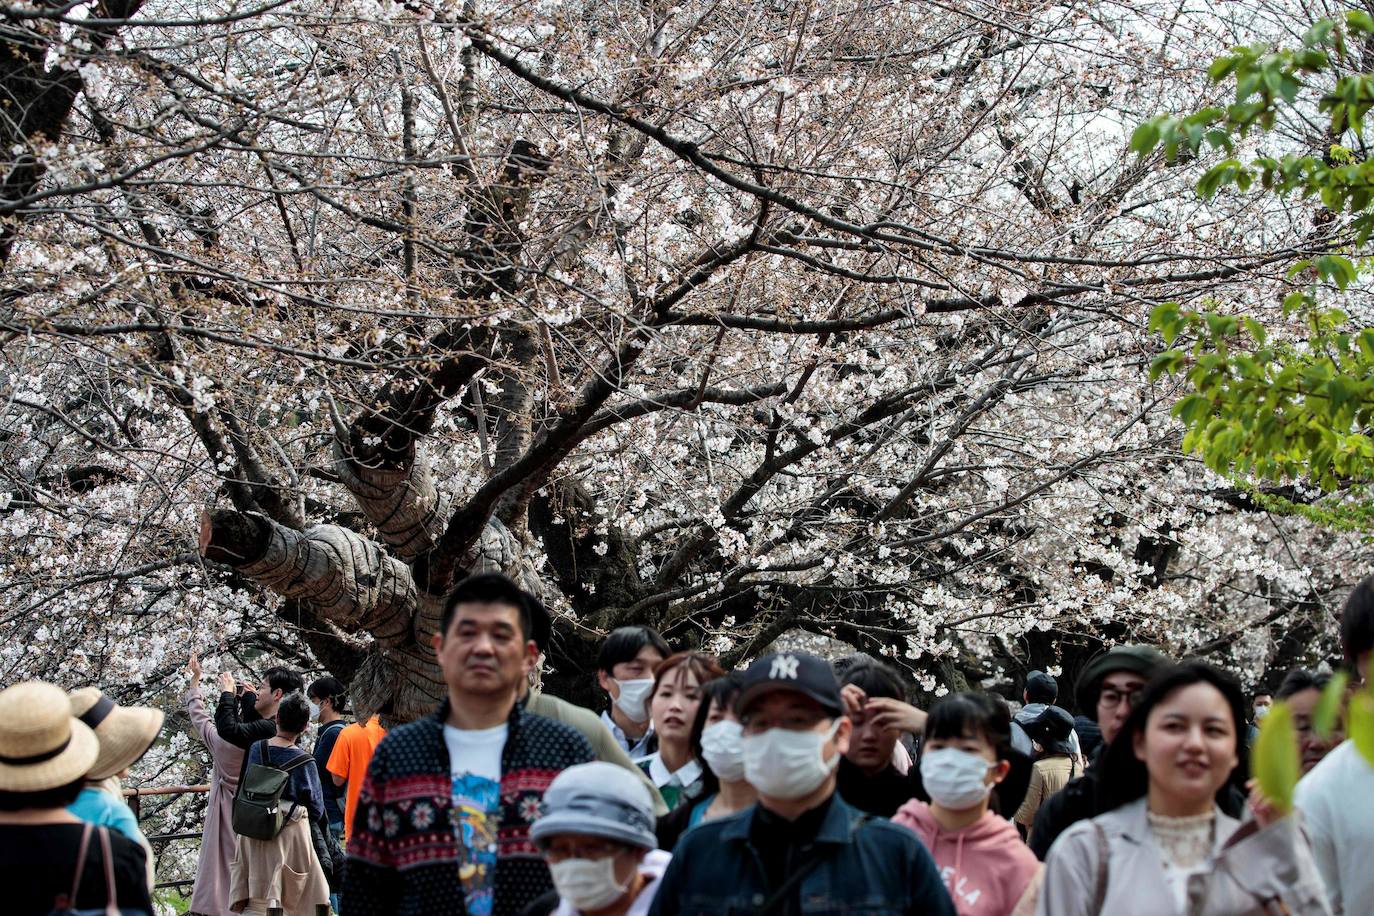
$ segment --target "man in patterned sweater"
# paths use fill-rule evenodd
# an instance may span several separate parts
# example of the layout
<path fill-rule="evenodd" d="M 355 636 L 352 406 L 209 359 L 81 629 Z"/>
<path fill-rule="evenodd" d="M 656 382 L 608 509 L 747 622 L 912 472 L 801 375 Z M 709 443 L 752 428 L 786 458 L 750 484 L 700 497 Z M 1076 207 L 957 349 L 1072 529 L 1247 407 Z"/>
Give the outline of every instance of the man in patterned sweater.
<path fill-rule="evenodd" d="M 528 835 L 547 786 L 562 769 L 594 759 L 590 744 L 574 728 L 524 711 L 516 691 L 536 662 L 538 651 L 532 636 L 530 597 L 503 575 L 485 574 L 464 579 L 449 597 L 433 643 L 448 689 L 448 698 L 434 715 L 391 731 L 377 747 L 364 782 L 350 839 L 341 910 L 343 916 L 415 916 L 441 913 L 474 916 L 513 916 L 552 887 L 549 871 Z"/>

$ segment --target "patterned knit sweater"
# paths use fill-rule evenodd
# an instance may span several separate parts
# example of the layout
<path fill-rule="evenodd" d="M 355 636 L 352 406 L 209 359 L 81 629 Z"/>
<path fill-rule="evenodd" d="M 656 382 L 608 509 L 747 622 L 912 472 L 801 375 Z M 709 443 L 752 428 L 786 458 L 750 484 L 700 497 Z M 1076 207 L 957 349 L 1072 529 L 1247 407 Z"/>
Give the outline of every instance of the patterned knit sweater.
<path fill-rule="evenodd" d="M 341 904 L 341 916 L 413 916 L 467 913 L 460 876 L 458 834 L 450 818 L 452 795 L 449 755 L 442 731 L 450 708 L 446 700 L 434 715 L 391 731 L 375 750 L 361 791 L 351 836 Z M 527 712 L 517 702 L 508 718 L 509 731 L 502 757 L 498 851 L 494 880 L 494 916 L 513 916 L 553 886 L 547 868 L 528 836 L 530 824 L 539 816 L 544 790 L 562 769 L 594 759 L 590 745 L 574 728 Z"/>

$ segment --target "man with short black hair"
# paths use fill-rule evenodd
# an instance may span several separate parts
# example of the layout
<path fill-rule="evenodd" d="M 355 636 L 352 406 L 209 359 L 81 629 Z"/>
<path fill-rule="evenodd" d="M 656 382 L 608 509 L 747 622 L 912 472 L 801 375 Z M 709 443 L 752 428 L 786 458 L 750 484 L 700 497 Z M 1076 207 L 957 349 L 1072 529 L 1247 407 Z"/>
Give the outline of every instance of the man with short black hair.
<path fill-rule="evenodd" d="M 840 678 L 848 718 L 852 727 L 849 746 L 837 768 L 837 782 L 839 795 L 852 806 L 875 816 L 891 818 L 900 806 L 916 795 L 918 771 L 913 767 L 905 774 L 899 772 L 893 762 L 894 752 L 902 732 L 920 733 L 924 723 L 924 713 L 907 703 L 905 688 L 895 672 L 873 659 L 861 658 L 846 667 Z"/>
<path fill-rule="evenodd" d="M 1304 830 L 1311 843 L 1314 859 L 1322 876 L 1334 913 L 1367 913 L 1374 898 L 1374 869 L 1369 868 L 1369 851 L 1374 848 L 1374 766 L 1360 751 L 1352 740 L 1344 740 L 1299 781 L 1293 801 L 1302 812 Z M 1342 648 L 1356 681 L 1368 686 L 1374 645 L 1374 576 L 1360 582 L 1349 596 L 1341 615 Z"/>
<path fill-rule="evenodd" d="M 1094 711 L 1104 741 L 1098 752 L 1098 759 L 1122 728 L 1140 692 L 1156 670 L 1170 663 L 1169 659 L 1153 647 L 1141 645 L 1126 645 L 1115 647 L 1096 656 L 1083 669 L 1076 686 L 1076 697 L 1079 708 L 1085 712 Z M 1043 861 L 1056 838 L 1073 824 L 1094 817 L 1103 812 L 1098 796 L 1098 770 L 1092 767 L 1082 776 L 1073 780 L 1043 803 L 1036 815 L 1029 839 L 1030 849 Z"/>
<path fill-rule="evenodd" d="M 1058 693 L 1057 681 L 1046 672 L 1035 670 L 1028 675 L 1023 690 L 1023 707 L 1014 715 L 1012 733 L 1013 747 L 1032 759 L 1037 756 L 1026 728 L 1032 723 L 1037 721 L 1047 708 L 1056 702 Z M 1070 756 L 1081 762 L 1082 754 L 1077 735 L 1072 729 L 1067 740 L 1070 748 Z"/>
<path fill-rule="evenodd" d="M 432 642 L 447 689 L 447 697 L 435 714 L 392 730 L 376 748 L 363 784 L 351 833 L 342 899 L 342 916 L 383 916 L 418 913 L 484 913 L 512 916 L 552 888 L 549 871 L 530 840 L 529 827 L 538 814 L 543 793 L 560 770 L 594 759 L 589 743 L 573 728 L 525 711 L 517 698 L 538 657 L 529 598 L 514 582 L 496 573 L 465 578 L 449 596 Z"/>
<path fill-rule="evenodd" d="M 521 684 L 520 699 L 530 712 L 573 727 L 588 740 L 597 759 L 624 768 L 635 776 L 650 794 L 656 816 L 667 815 L 669 810 L 656 786 L 644 771 L 635 764 L 602 719 L 590 710 L 544 692 L 540 680 L 541 669 L 552 636 L 552 622 L 546 607 L 532 594 L 529 598 L 532 614 L 532 637 L 539 651 L 538 659 L 530 677 Z"/>
<path fill-rule="evenodd" d="M 342 840 L 344 835 L 344 792 L 329 775 L 328 763 L 340 733 L 346 726 L 343 716 L 346 709 L 344 685 L 338 679 L 331 676 L 323 676 L 312 681 L 307 690 L 306 695 L 319 726 L 316 736 L 313 753 L 321 780 L 326 816 L 329 827 L 338 840 Z"/>
<path fill-rule="evenodd" d="M 889 914 L 954 916 L 955 909 L 929 854 L 914 833 L 887 820 L 873 818 L 854 809 L 837 795 L 835 770 L 849 745 L 851 727 L 837 680 L 826 661 L 804 653 L 781 652 L 760 657 L 743 674 L 735 706 L 743 731 L 742 741 L 746 779 L 759 791 L 759 803 L 738 813 L 698 824 L 680 838 L 650 912 L 651 916 L 676 916 L 680 913 L 766 913 L 781 916 L 810 913 L 868 912 Z"/>
<path fill-rule="evenodd" d="M 301 691 L 304 683 L 300 674 L 281 666 L 272 666 L 265 671 L 260 684 L 256 689 L 243 683 L 241 697 L 237 692 L 233 676 L 227 672 L 221 674 L 220 682 L 221 694 L 216 708 L 215 723 L 219 736 L 224 740 L 245 750 L 258 741 L 271 739 L 277 732 L 275 717 L 278 706 L 284 696 Z"/>
<path fill-rule="evenodd" d="M 603 642 L 598 660 L 598 685 L 610 698 L 610 708 L 602 714 L 602 719 L 620 745 L 634 762 L 645 759 L 657 751 L 657 740 L 653 732 L 647 702 L 653 686 L 655 667 L 671 654 L 668 644 L 656 630 L 647 626 L 635 625 L 617 628 Z"/>

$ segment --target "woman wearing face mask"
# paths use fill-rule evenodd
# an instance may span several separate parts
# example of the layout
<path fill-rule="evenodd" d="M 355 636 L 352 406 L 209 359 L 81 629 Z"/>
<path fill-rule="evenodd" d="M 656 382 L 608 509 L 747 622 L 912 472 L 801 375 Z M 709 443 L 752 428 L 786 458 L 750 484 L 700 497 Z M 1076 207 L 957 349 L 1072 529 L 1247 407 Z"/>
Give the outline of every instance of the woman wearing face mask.
<path fill-rule="evenodd" d="M 963 693 L 947 696 L 930 707 L 922 744 L 920 774 L 931 803 L 913 799 L 902 806 L 892 820 L 913 830 L 929 850 L 943 876 L 957 912 L 963 916 L 1027 916 L 1034 911 L 1041 867 L 1012 824 L 990 809 L 991 790 L 1005 778 L 1011 767 L 1011 726 L 1009 713 L 1001 701 L 983 694 Z"/>
<path fill-rule="evenodd" d="M 683 802 L 701 797 L 703 771 L 691 744 L 692 727 L 702 700 L 702 685 L 723 676 L 724 672 L 713 657 L 697 652 L 683 652 L 667 657 L 655 670 L 654 686 L 650 696 L 650 707 L 653 729 L 658 738 L 658 751 L 638 763 L 658 788 L 670 812 Z"/>
<path fill-rule="evenodd" d="M 671 855 L 655 848 L 653 804 L 648 789 L 629 772 L 606 762 L 593 762 L 569 768 L 556 776 L 544 795 L 545 814 L 531 826 L 530 834 L 549 866 L 555 890 L 532 902 L 520 916 L 641 916 L 648 913 Z"/>
<path fill-rule="evenodd" d="M 1101 912 L 1128 916 L 1218 916 L 1234 914 L 1286 913 L 1325 916 L 1330 910 L 1306 840 L 1292 817 L 1276 817 L 1266 805 L 1256 808 L 1258 818 L 1243 824 L 1221 812 L 1215 800 L 1237 768 L 1245 766 L 1245 700 L 1235 680 L 1202 662 L 1188 662 L 1159 671 L 1147 686 L 1103 758 L 1100 781 L 1110 811 L 1063 832 L 1050 851 L 1038 911 L 1043 916 L 1095 916 Z"/>
<path fill-rule="evenodd" d="M 737 675 L 731 674 L 706 683 L 702 688 L 702 698 L 691 732 L 690 745 L 703 770 L 701 795 L 693 802 L 680 804 L 673 812 L 659 819 L 657 832 L 660 849 L 671 850 L 682 833 L 701 822 L 726 816 L 743 810 L 757 801 L 757 790 L 745 779 L 741 727 L 732 707 L 740 689 Z"/>

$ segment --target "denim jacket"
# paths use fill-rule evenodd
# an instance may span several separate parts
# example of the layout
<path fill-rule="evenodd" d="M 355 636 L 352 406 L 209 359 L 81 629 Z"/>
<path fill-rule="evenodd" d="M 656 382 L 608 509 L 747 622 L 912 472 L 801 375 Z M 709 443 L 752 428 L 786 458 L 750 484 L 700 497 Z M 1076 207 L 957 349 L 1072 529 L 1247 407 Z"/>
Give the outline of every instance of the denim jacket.
<path fill-rule="evenodd" d="M 819 862 L 800 881 L 801 912 L 807 916 L 826 914 L 852 914 L 856 916 L 954 916 L 955 910 L 931 858 L 913 832 L 884 820 L 874 819 L 854 809 L 836 795 L 806 855 L 819 856 Z M 738 916 L 757 913 L 770 895 L 760 857 L 750 840 L 750 829 L 756 806 L 733 815 L 702 823 L 682 836 L 666 872 L 649 916 Z"/>

